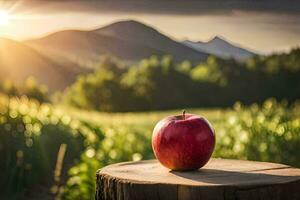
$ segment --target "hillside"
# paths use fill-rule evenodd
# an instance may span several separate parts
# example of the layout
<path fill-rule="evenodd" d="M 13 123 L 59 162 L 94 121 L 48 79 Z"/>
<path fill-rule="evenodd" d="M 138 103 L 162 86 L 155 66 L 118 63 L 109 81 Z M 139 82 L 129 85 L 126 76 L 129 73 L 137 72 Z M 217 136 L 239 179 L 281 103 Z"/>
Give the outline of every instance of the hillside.
<path fill-rule="evenodd" d="M 28 41 L 26 43 L 35 48 L 38 49 L 46 55 L 54 58 L 59 56 L 79 64 L 80 66 L 90 67 L 100 59 L 101 55 L 107 55 L 109 54 L 125 60 L 138 60 L 142 58 L 147 57 L 153 54 L 162 54 L 162 51 L 156 50 L 144 45 L 132 42 L 129 42 L 116 38 L 110 36 L 97 34 L 96 32 L 90 31 L 67 30 L 52 34 L 44 38 Z"/>
<path fill-rule="evenodd" d="M 241 61 L 246 59 L 255 55 L 255 53 L 248 50 L 244 48 L 242 48 L 229 42 L 223 38 L 217 36 L 207 42 L 200 42 L 202 41 L 195 42 L 187 40 L 182 43 L 201 52 L 205 52 L 209 54 L 212 54 L 219 57 L 224 58 L 233 58 Z"/>
<path fill-rule="evenodd" d="M 102 55 L 111 55 L 126 61 L 134 62 L 152 55 L 159 55 L 168 54 L 173 56 L 177 62 L 187 59 L 193 61 L 201 61 L 207 57 L 207 54 L 195 50 L 180 43 L 175 41 L 159 32 L 153 28 L 136 21 L 130 21 L 120 21 L 98 29 L 89 31 L 69 30 L 57 32 L 42 38 L 26 41 L 27 44 L 37 49 L 50 57 L 59 57 L 77 63 L 82 66 L 91 67 L 98 61 Z"/>
<path fill-rule="evenodd" d="M 42 55 L 35 50 L 28 46 L 23 44 L 23 43 L 7 39 L 0 38 L 0 80 L 9 79 L 16 83 L 20 83 L 27 79 L 28 77 L 32 76 L 36 78 L 39 82 L 48 86 L 50 90 L 62 89 L 74 80 L 75 73 L 66 67 L 62 67 L 48 58 Z"/>
<path fill-rule="evenodd" d="M 157 30 L 151 27 L 136 21 L 132 20 L 128 21 L 123 21 L 117 22 L 99 29 L 93 31 L 102 35 L 107 35 L 124 40 L 130 42 L 134 42 L 148 46 L 154 49 L 162 51 L 163 53 L 173 55 L 175 59 L 181 60 L 188 59 L 194 61 L 199 61 L 205 59 L 207 55 L 206 53 L 198 52 L 193 49 L 189 48 L 161 33 Z"/>

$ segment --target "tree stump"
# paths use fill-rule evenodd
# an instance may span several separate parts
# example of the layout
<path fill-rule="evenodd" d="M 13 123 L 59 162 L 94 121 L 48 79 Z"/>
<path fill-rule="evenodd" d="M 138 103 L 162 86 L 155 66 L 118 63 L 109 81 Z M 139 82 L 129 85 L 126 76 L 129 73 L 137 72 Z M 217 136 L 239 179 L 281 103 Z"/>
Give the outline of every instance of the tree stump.
<path fill-rule="evenodd" d="M 136 162 L 127 162 L 110 165 L 102 169 L 97 172 L 97 181 L 96 200 L 178 200 L 236 200 L 271 200 L 288 199 L 295 200 L 300 199 L 300 169 L 294 168 L 286 165 L 271 163 L 221 159 L 211 159 L 208 164 L 199 170 L 182 172 L 175 171 L 171 171 L 163 166 L 155 160 L 142 161 Z"/>

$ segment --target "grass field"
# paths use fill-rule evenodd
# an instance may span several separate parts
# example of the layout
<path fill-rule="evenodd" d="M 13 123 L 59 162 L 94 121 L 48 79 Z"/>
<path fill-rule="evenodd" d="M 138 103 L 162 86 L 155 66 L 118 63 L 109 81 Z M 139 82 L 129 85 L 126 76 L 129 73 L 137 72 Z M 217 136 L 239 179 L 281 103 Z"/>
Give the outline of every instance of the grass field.
<path fill-rule="evenodd" d="M 260 106 L 256 104 L 246 107 L 238 103 L 231 108 L 226 109 L 222 108 L 206 109 L 187 109 L 188 112 L 201 115 L 208 119 L 216 130 L 216 146 L 213 156 L 216 157 L 253 160 L 268 161 L 288 164 L 300 167 L 300 118 L 299 105 L 289 106 L 284 102 L 280 103 L 271 99 L 266 101 Z M 87 152 L 82 160 L 83 162 L 74 168 L 72 176 L 88 181 L 94 174 L 92 173 L 89 179 L 85 179 L 88 170 L 94 172 L 96 169 L 107 164 L 128 160 L 136 160 L 153 158 L 151 146 L 151 137 L 152 131 L 156 123 L 161 119 L 169 115 L 181 114 L 182 110 L 157 111 L 137 113 L 103 113 L 64 108 L 65 111 L 78 120 L 86 122 L 95 126 L 99 126 L 104 133 L 104 137 L 98 149 L 94 149 L 95 154 L 88 155 L 91 152 Z M 68 186 L 67 194 L 71 196 L 82 188 L 78 186 L 73 188 Z M 87 199 L 92 197 L 82 196 L 78 193 L 79 197 Z M 93 159 L 94 163 L 88 164 Z M 90 183 L 92 189 L 94 183 Z M 88 194 L 83 191 L 81 194 Z"/>
<path fill-rule="evenodd" d="M 51 190 L 53 196 L 61 196 L 65 199 L 93 199 L 95 188 L 95 174 L 98 169 L 109 164 L 124 161 L 146 159 L 153 158 L 151 143 L 152 130 L 157 122 L 168 115 L 181 114 L 182 110 L 158 111 L 134 113 L 105 113 L 69 108 L 48 104 L 40 104 L 34 101 L 26 99 L 11 99 L 5 96 L 0 96 L 0 153 L 1 157 L 0 166 L 1 170 L 0 177 L 0 182 L 7 192 L 0 195 L 16 200 L 20 194 L 28 193 L 36 185 L 47 180 L 45 186 L 52 186 L 46 190 Z M 196 109 L 187 109 L 187 112 L 201 115 L 208 119 L 216 130 L 216 145 L 213 157 L 219 157 L 278 162 L 300 167 L 300 105 L 289 106 L 284 102 L 280 103 L 271 99 L 266 101 L 261 105 L 254 104 L 246 107 L 237 102 L 232 108 Z M 60 156 L 63 162 L 58 162 Z"/>
<path fill-rule="evenodd" d="M 135 113 L 137 112 L 119 113 L 107 113 L 92 111 L 81 110 L 70 108 L 61 107 L 63 110 L 68 113 L 74 118 L 80 120 L 87 121 L 92 124 L 107 128 L 115 126 L 127 126 L 133 128 L 142 128 L 147 132 L 152 131 L 154 127 L 157 122 L 165 117 L 172 115 L 181 115 L 183 110 L 175 110 L 159 111 L 141 112 Z M 209 120 L 213 124 L 218 123 L 233 114 L 235 112 L 230 108 L 226 109 L 224 108 L 220 108 L 198 109 L 192 108 L 190 109 L 186 109 L 186 112 L 196 114 L 204 117 Z"/>

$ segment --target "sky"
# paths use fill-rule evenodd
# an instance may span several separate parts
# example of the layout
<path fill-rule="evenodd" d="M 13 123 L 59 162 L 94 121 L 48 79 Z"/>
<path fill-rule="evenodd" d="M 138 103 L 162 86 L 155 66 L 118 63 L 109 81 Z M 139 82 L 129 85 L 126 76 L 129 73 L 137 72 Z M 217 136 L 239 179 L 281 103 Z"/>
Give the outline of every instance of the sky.
<path fill-rule="evenodd" d="M 280 51 L 286 51 L 293 47 L 300 46 L 300 1 L 292 0 L 205 0 L 118 0 L 86 0 L 82 1 L 62 0 L 39 0 L 20 0 L 16 1 L 10 0 L 0 0 L 0 37 L 5 37 L 18 40 L 23 40 L 43 36 L 56 31 L 68 29 L 81 29 L 88 30 L 97 28 L 119 20 L 134 19 L 153 27 L 176 40 L 183 40 L 187 39 L 197 41 L 207 41 L 217 35 L 227 39 L 229 41 L 240 45 L 254 51 L 261 53 L 268 53 Z"/>

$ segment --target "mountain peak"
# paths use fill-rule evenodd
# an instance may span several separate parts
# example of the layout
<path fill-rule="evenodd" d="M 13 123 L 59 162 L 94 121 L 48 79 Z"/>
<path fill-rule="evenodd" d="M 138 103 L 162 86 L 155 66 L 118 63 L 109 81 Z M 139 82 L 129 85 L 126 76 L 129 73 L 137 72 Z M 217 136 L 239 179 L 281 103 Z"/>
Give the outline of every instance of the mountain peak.
<path fill-rule="evenodd" d="M 132 30 L 130 31 L 138 30 L 153 29 L 153 28 L 142 23 L 138 21 L 134 20 L 122 20 L 124 21 L 119 21 L 108 25 L 96 30 L 97 31 L 107 31 L 111 30 L 124 32 L 122 31 L 126 30 Z"/>
<path fill-rule="evenodd" d="M 220 42 L 224 43 L 228 43 L 225 38 L 224 38 L 221 36 L 214 36 L 216 37 L 212 37 L 214 38 L 210 40 L 206 43 L 220 43 Z"/>
<path fill-rule="evenodd" d="M 114 23 L 117 24 L 115 23 L 122 24 L 126 24 L 135 25 L 139 25 L 146 26 L 144 24 L 136 20 L 131 19 L 127 20 L 122 20 Z"/>
<path fill-rule="evenodd" d="M 224 58 L 234 58 L 238 60 L 244 60 L 256 54 L 246 49 L 239 47 L 239 45 L 232 44 L 232 43 L 227 41 L 226 39 L 221 36 L 215 36 L 210 40 L 206 42 L 200 42 L 202 41 L 197 42 L 187 41 L 182 42 L 188 46 L 200 51 L 215 55 Z"/>
<path fill-rule="evenodd" d="M 146 26 L 146 25 L 138 21 L 131 19 L 127 20 L 124 20 L 113 23 L 110 25 L 114 25 L 116 24 L 120 25 L 135 26 L 144 26 L 142 27 Z"/>
<path fill-rule="evenodd" d="M 215 35 L 217 36 L 214 36 L 212 40 L 224 40 L 221 36 Z"/>

